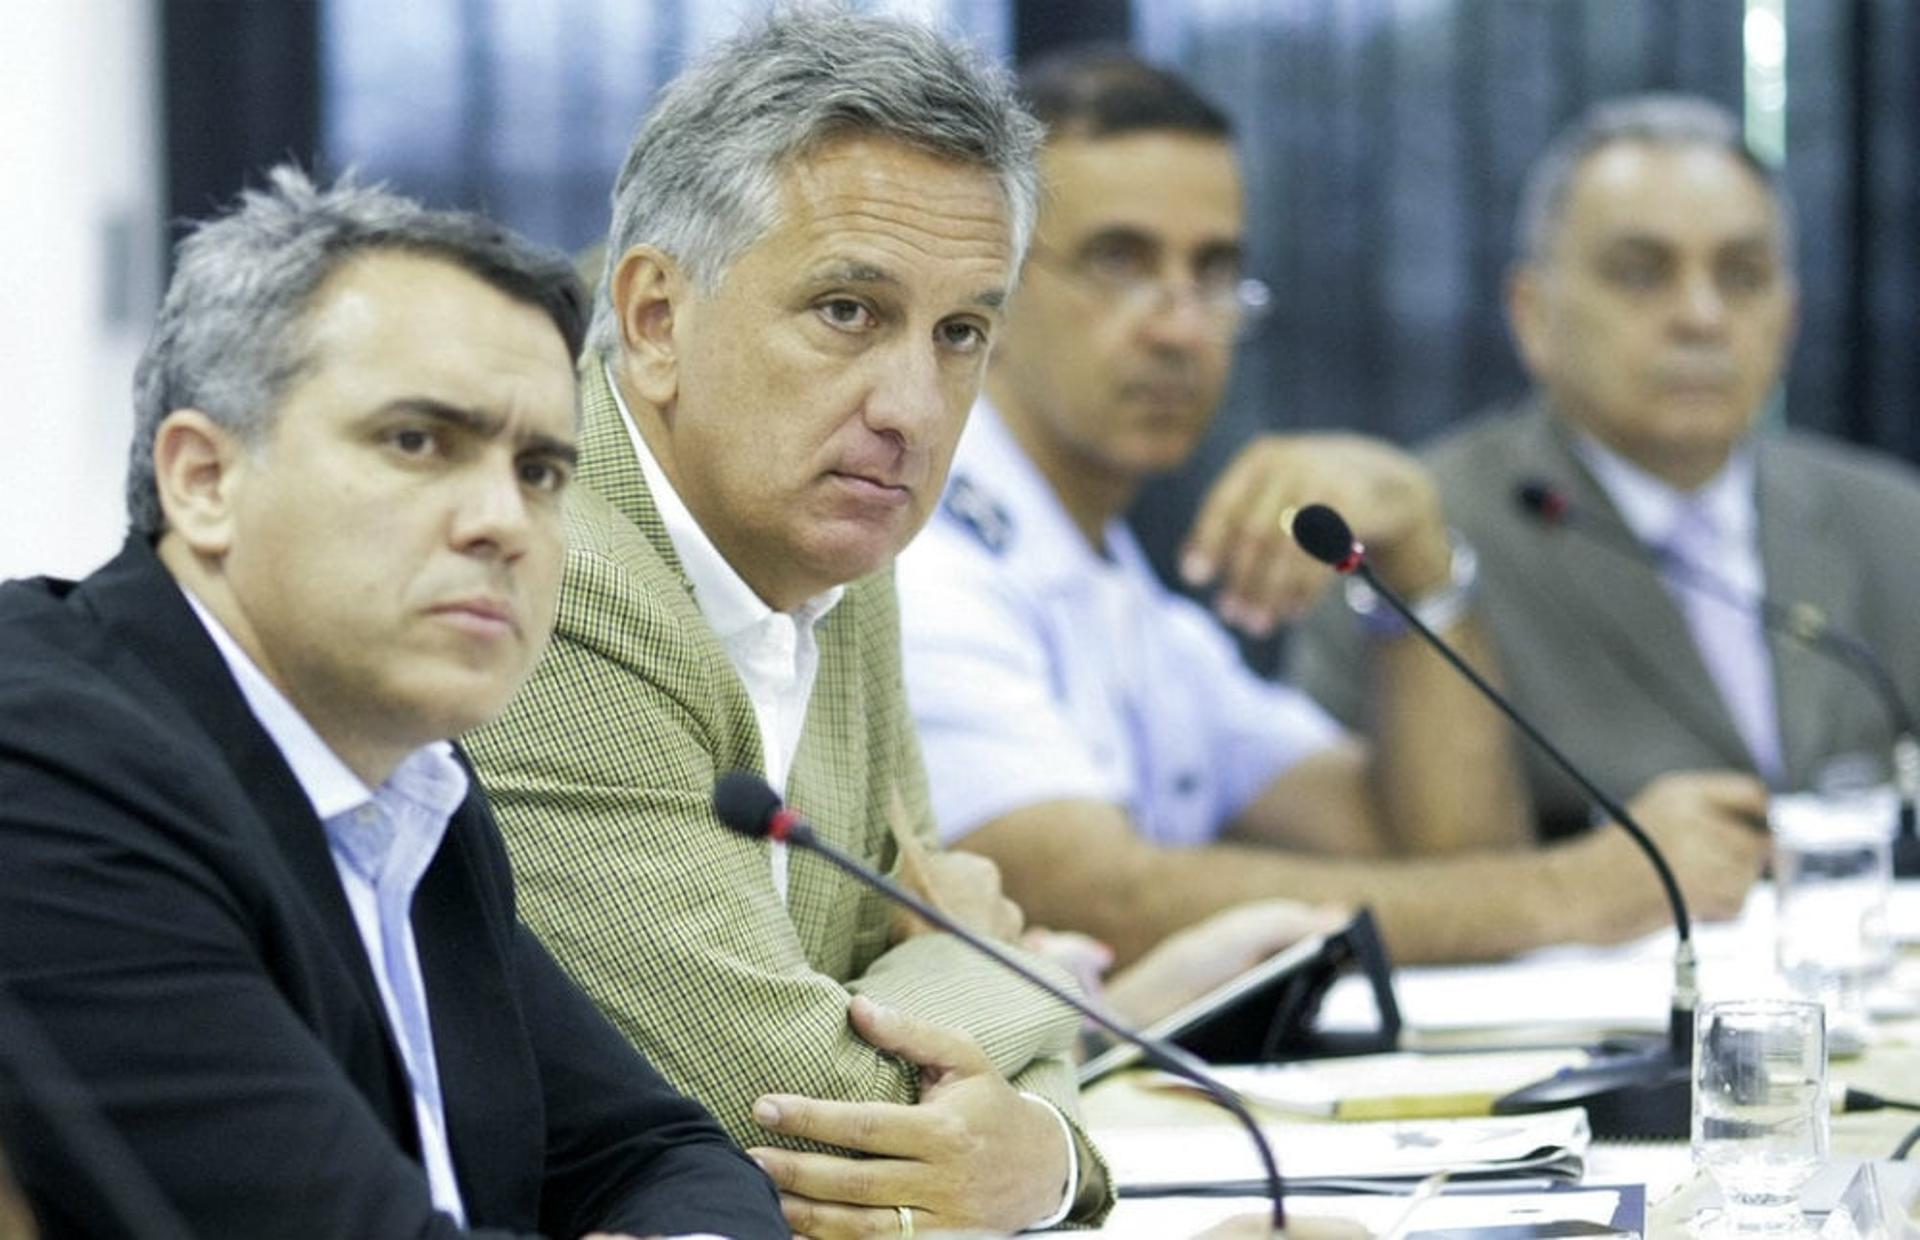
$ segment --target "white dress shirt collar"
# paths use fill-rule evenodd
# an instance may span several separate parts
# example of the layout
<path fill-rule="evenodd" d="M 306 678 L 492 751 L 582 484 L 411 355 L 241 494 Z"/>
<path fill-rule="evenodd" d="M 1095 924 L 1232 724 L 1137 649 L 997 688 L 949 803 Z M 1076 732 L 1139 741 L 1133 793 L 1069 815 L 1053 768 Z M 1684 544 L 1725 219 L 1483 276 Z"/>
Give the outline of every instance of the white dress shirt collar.
<path fill-rule="evenodd" d="M 749 699 L 760 735 L 765 779 L 782 797 L 803 733 L 818 669 L 819 651 L 815 628 L 844 596 L 844 585 L 820 593 L 790 612 L 775 611 L 755 593 L 715 545 L 677 493 L 637 426 L 608 366 L 606 378 L 663 525 L 693 590 L 695 603 L 718 638 Z M 788 887 L 788 855 L 785 845 L 776 843 L 770 849 L 771 874 L 776 891 L 784 903 Z"/>
<path fill-rule="evenodd" d="M 1757 470 L 1750 441 L 1736 448 L 1718 474 L 1690 492 L 1680 490 L 1633 463 L 1584 432 L 1575 431 L 1574 448 L 1632 532 L 1647 546 L 1665 546 L 1685 507 L 1698 506 L 1721 537 L 1739 545 L 1754 546 L 1757 528 L 1756 491 Z"/>
<path fill-rule="evenodd" d="M 320 820 L 329 820 L 367 803 L 375 794 L 325 742 L 288 698 L 271 682 L 229 632 L 190 590 L 181 590 L 227 665 L 250 709 L 282 755 Z M 443 740 L 426 745 L 403 760 L 402 769 L 436 767 L 429 779 L 436 784 L 458 785 L 459 793 L 451 798 L 450 814 L 465 797 L 467 777 L 452 756 L 452 744 Z M 457 781 L 446 776 L 444 764 L 451 765 Z"/>
<path fill-rule="evenodd" d="M 724 642 L 760 624 L 773 614 L 773 609 L 758 596 L 714 544 L 678 494 L 638 428 L 608 364 L 603 362 L 606 380 L 636 454 L 652 498 L 682 568 L 693 585 L 696 601 L 706 621 Z M 844 593 L 845 586 L 835 586 L 811 598 L 791 613 L 796 622 L 810 625 L 832 610 Z"/>

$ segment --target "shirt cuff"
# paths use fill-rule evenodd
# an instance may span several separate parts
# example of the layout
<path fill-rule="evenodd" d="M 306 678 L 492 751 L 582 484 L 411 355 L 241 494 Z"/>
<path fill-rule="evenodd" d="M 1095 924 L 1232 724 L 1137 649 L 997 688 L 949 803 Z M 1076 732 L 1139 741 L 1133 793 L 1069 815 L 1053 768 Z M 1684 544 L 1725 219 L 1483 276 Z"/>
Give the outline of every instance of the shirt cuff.
<path fill-rule="evenodd" d="M 1079 1191 L 1080 1171 L 1076 1141 L 1071 1127 L 1059 1109 L 1046 1099 L 1030 1091 L 1021 1091 L 1020 1096 L 1043 1105 L 1058 1122 L 1066 1145 L 1068 1158 L 1068 1172 L 1064 1195 L 1058 1208 L 1048 1216 L 1027 1226 L 1024 1231 L 1042 1231 L 1054 1228 L 1066 1220 L 1071 1212 Z"/>

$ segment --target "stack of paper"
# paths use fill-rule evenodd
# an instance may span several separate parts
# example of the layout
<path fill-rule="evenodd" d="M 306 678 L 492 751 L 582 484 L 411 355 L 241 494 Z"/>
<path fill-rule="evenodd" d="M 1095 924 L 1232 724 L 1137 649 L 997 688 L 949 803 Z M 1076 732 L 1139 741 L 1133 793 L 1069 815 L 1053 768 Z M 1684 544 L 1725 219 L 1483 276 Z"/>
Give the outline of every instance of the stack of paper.
<path fill-rule="evenodd" d="M 1579 1180 L 1591 1136 L 1584 1110 L 1574 1108 L 1523 1116 L 1336 1124 L 1276 1124 L 1263 1126 L 1291 1192 L 1408 1184 L 1444 1169 L 1456 1181 L 1496 1179 L 1547 1183 Z M 1242 1128 L 1225 1126 L 1174 1130 L 1163 1127 L 1103 1127 L 1094 1135 L 1123 1197 L 1237 1189 L 1256 1192 L 1264 1174 L 1257 1153 Z"/>
<path fill-rule="evenodd" d="M 1396 1054 L 1365 1055 L 1278 1064 L 1213 1067 L 1214 1077 L 1249 1102 L 1294 1114 L 1348 1120 L 1372 1120 L 1475 1116 L 1489 1115 L 1494 1099 L 1568 1068 L 1585 1064 L 1590 1057 L 1581 1050 L 1534 1050 L 1490 1053 Z M 1158 1073 L 1149 1080 L 1156 1087 L 1194 1089 L 1187 1081 Z"/>
<path fill-rule="evenodd" d="M 1547 1234 L 1606 1234 L 1607 1226 L 1629 1216 L 1625 1226 L 1636 1231 L 1645 1209 L 1637 1190 L 1606 1187 L 1517 1193 L 1485 1192 L 1440 1195 L 1423 1202 L 1408 1220 L 1405 1196 L 1326 1196 L 1288 1200 L 1287 1209 L 1291 1221 L 1332 1218 L 1356 1222 L 1373 1235 L 1385 1235 L 1398 1222 L 1410 1225 L 1409 1239 L 1472 1229 L 1535 1227 Z M 1122 1200 L 1097 1235 L 1115 1240 L 1168 1240 L 1191 1236 L 1230 1217 L 1264 1215 L 1269 1207 L 1263 1198 L 1163 1198 Z M 1547 1230 L 1553 1224 L 1585 1224 L 1581 1229 L 1564 1226 Z M 1085 1237 L 1090 1233 L 1062 1231 L 1054 1234 Z"/>

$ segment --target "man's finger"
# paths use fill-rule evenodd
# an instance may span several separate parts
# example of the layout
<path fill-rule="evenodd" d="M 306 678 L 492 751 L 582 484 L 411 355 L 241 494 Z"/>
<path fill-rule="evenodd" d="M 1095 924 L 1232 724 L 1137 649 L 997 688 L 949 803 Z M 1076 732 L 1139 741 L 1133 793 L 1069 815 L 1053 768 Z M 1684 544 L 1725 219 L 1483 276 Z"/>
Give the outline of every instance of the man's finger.
<path fill-rule="evenodd" d="M 1186 584 L 1196 587 L 1212 583 L 1219 573 L 1226 550 L 1224 546 L 1228 530 L 1234 526 L 1259 473 L 1251 463 L 1249 453 L 1243 452 L 1228 468 L 1207 494 L 1191 529 L 1182 554 L 1180 569 Z"/>
<path fill-rule="evenodd" d="M 864 996 L 855 996 L 850 1004 L 849 1015 L 855 1030 L 873 1046 L 924 1068 L 972 1074 L 991 1070 L 991 1066 L 975 1042 L 962 1033 L 885 1008 Z"/>
<path fill-rule="evenodd" d="M 1714 801 L 1751 803 L 1764 802 L 1768 793 L 1764 782 L 1756 776 L 1745 772 L 1731 770 L 1695 770 L 1671 773 L 1655 783 L 1668 782 Z"/>
<path fill-rule="evenodd" d="M 865 1237 L 899 1235 L 901 1228 L 896 1210 L 891 1207 L 862 1207 L 809 1199 L 800 1195 L 782 1193 L 781 1200 L 783 1215 L 798 1240 L 858 1240 Z M 927 1220 L 916 1212 L 916 1226 L 928 1226 Z"/>
<path fill-rule="evenodd" d="M 761 1147 L 747 1151 L 783 1194 L 792 1194 L 815 1202 L 831 1202 L 861 1206 L 888 1206 L 912 1204 L 921 1197 L 919 1189 L 929 1171 L 925 1163 L 887 1158 L 858 1158 L 813 1152 Z"/>
<path fill-rule="evenodd" d="M 1767 815 L 1769 800 L 1768 791 L 1760 781 L 1735 776 L 1725 783 L 1718 783 L 1707 790 L 1707 799 L 1722 811 L 1763 826 Z"/>
<path fill-rule="evenodd" d="M 1232 515 L 1215 533 L 1214 550 L 1223 565 L 1221 589 L 1243 605 L 1258 605 L 1256 582 L 1271 562 L 1295 553 L 1293 541 L 1282 517 L 1290 505 L 1287 496 L 1295 490 L 1273 471 L 1268 471 L 1255 483 L 1250 483 Z"/>
<path fill-rule="evenodd" d="M 901 884 L 944 913 L 948 911 L 941 902 L 929 868 L 927 850 L 912 832 L 904 799 L 896 782 L 890 789 L 887 817 L 889 830 L 896 844 L 899 862 L 899 877 Z"/>
<path fill-rule="evenodd" d="M 913 1158 L 921 1156 L 933 1145 L 928 1132 L 930 1121 L 918 1107 L 884 1102 L 852 1102 L 785 1095 L 765 1095 L 756 1101 L 751 1110 L 752 1119 L 762 1127 L 786 1136 L 802 1138 L 867 1154 Z"/>

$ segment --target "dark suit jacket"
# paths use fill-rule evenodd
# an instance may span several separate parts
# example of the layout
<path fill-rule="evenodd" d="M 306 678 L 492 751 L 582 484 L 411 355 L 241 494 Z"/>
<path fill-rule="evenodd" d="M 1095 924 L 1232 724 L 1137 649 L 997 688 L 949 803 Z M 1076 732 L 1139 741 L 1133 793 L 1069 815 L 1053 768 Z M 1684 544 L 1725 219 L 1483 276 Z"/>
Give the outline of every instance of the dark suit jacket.
<path fill-rule="evenodd" d="M 1491 628 L 1511 697 L 1609 793 L 1624 801 L 1662 772 L 1702 768 L 1752 769 L 1752 761 L 1697 649 L 1683 614 L 1654 569 L 1569 531 L 1548 530 L 1518 510 L 1513 493 L 1522 480 L 1543 479 L 1625 539 L 1632 534 L 1574 451 L 1560 420 L 1538 399 L 1513 412 L 1477 419 L 1423 453 L 1435 471 L 1448 518 L 1480 552 L 1482 613 Z M 1776 600 L 1815 604 L 1839 629 L 1858 635 L 1880 655 L 1909 703 L 1920 703 L 1920 575 L 1913 571 L 1913 544 L 1920 527 L 1920 479 L 1903 463 L 1808 434 L 1768 430 L 1755 435 L 1758 534 L 1767 590 Z M 1847 753 L 1887 758 L 1894 731 L 1877 695 L 1850 669 L 1776 634 L 1770 641 L 1787 789 L 1806 788 L 1823 762 Z M 1364 640 L 1338 598 L 1326 600 L 1299 633 L 1290 652 L 1298 681 L 1345 721 L 1364 726 Z M 1582 792 L 1529 747 L 1522 746 L 1544 835 L 1561 835 L 1586 826 L 1589 808 Z"/>
<path fill-rule="evenodd" d="M 85 583 L 15 582 L 0 591 L 0 974 L 189 1225 L 207 1236 L 427 1236 L 456 1234 L 452 1220 L 434 1211 L 420 1160 L 407 1079 L 317 817 L 169 575 L 144 542 L 136 540 Z M 453 1159 L 472 1227 L 573 1236 L 596 1227 L 640 1233 L 714 1231 L 739 1237 L 786 1236 L 771 1187 L 698 1105 L 669 1088 L 605 1021 L 517 920 L 507 859 L 477 781 L 419 888 L 412 916 L 431 1014 Z M 71 1184 L 27 1183 L 59 1231 L 78 1215 L 61 1203 Z"/>

